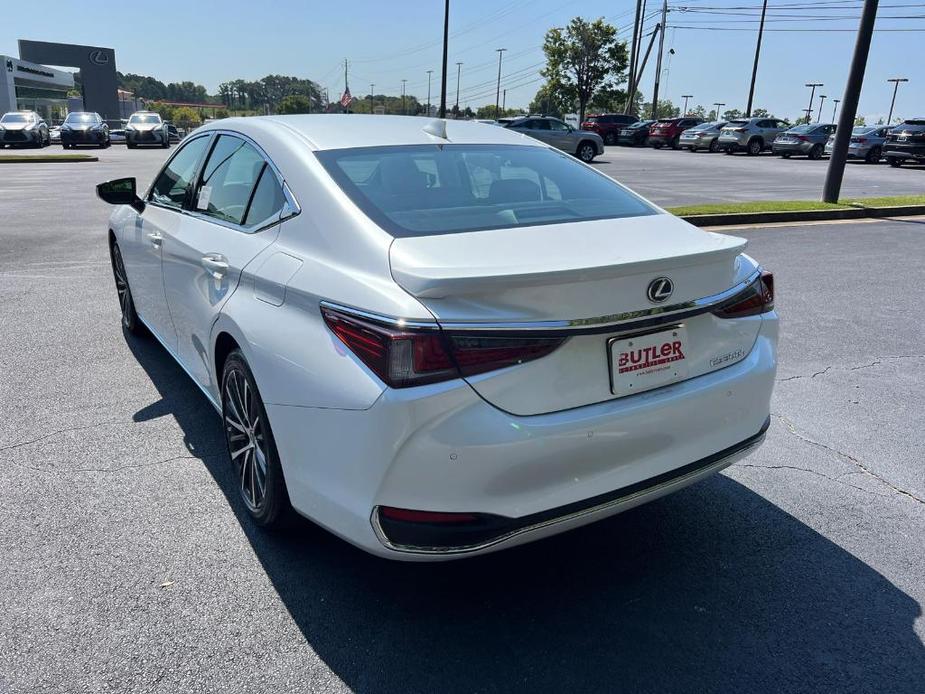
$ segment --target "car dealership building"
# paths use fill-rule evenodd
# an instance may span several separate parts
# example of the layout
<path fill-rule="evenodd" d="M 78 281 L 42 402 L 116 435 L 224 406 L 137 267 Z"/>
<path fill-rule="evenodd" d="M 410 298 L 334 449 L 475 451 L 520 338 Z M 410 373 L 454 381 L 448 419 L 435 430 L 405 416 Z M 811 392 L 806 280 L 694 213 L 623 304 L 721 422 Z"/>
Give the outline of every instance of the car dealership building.
<path fill-rule="evenodd" d="M 7 56 L 0 55 L 0 114 L 16 110 L 35 110 L 46 119 L 61 118 L 67 111 L 67 101 L 68 91 L 74 88 L 74 79 L 72 74 L 61 70 Z"/>

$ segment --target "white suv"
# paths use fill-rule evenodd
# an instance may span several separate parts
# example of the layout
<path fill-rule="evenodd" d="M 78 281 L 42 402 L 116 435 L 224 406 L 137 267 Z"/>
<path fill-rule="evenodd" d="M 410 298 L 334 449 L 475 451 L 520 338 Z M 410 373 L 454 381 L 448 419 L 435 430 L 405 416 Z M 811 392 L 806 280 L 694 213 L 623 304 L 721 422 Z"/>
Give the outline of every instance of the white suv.
<path fill-rule="evenodd" d="M 744 150 L 750 155 L 756 155 L 765 150 L 769 150 L 776 136 L 791 127 L 786 121 L 774 118 L 759 117 L 755 118 L 731 120 L 722 129 L 718 140 L 719 146 L 727 154 Z"/>

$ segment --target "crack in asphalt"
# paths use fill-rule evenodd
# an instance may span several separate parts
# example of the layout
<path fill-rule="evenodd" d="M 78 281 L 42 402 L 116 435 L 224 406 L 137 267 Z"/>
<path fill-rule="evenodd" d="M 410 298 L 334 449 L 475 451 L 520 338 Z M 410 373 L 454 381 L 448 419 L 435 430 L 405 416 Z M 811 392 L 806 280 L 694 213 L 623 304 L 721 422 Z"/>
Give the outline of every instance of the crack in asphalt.
<path fill-rule="evenodd" d="M 780 470 L 784 469 L 802 472 L 817 476 L 832 482 L 846 486 L 868 494 L 880 497 L 888 497 L 888 494 L 880 494 L 864 488 L 844 481 L 839 477 L 832 477 L 816 470 L 790 465 L 764 465 L 749 463 L 738 463 L 736 467 L 763 469 L 772 470 Z M 853 472 L 847 474 L 864 474 L 860 472 Z"/>
<path fill-rule="evenodd" d="M 45 473 L 79 473 L 83 472 L 112 473 L 126 470 L 152 467 L 182 460 L 194 460 L 205 461 L 206 459 L 218 457 L 225 454 L 219 453 L 212 453 L 199 456 L 193 455 L 180 455 L 155 461 L 119 466 L 111 468 L 50 468 L 38 467 L 12 462 L 13 465 L 22 469 Z"/>
<path fill-rule="evenodd" d="M 875 357 L 873 362 L 851 367 L 838 367 L 835 365 L 830 365 L 821 370 L 808 375 L 803 374 L 791 376 L 785 378 L 777 379 L 777 382 L 780 383 L 803 379 L 812 379 L 827 374 L 833 369 L 838 368 L 848 371 L 854 371 L 874 367 L 880 365 L 885 361 L 905 359 L 925 359 L 925 354 L 910 354 L 908 355 L 888 355 Z"/>
<path fill-rule="evenodd" d="M 910 492 L 892 483 L 873 471 L 857 457 L 809 437 L 798 430 L 792 420 L 783 415 L 772 413 L 771 416 L 780 420 L 791 434 L 801 441 L 834 454 L 848 461 L 858 468 L 858 473 L 863 473 L 874 479 L 898 494 L 905 496 L 918 503 L 925 505 L 925 500 Z M 818 475 L 847 486 L 851 486 L 864 491 L 868 491 L 847 483 L 838 478 L 832 478 L 816 471 L 801 468 L 794 466 L 762 466 L 751 464 L 750 467 L 766 467 L 770 469 L 781 468 L 791 468 Z"/>
<path fill-rule="evenodd" d="M 52 431 L 35 438 L 3 446 L 0 446 L 0 452 L 15 449 L 45 440 L 54 436 L 73 431 L 85 430 L 104 426 L 125 423 L 120 420 L 111 420 L 87 425 L 69 427 Z"/>

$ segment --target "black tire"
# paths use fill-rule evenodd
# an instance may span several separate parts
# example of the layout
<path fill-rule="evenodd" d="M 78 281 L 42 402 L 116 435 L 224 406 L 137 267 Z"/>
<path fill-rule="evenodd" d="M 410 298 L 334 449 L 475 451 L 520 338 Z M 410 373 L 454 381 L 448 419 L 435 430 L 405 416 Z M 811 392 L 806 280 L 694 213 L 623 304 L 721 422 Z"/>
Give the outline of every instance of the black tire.
<path fill-rule="evenodd" d="M 757 137 L 750 140 L 747 145 L 746 151 L 749 156 L 755 156 L 761 153 L 763 149 L 763 143 L 760 138 Z"/>
<path fill-rule="evenodd" d="M 655 149 L 661 149 L 663 145 L 662 143 L 653 143 L 652 146 Z"/>
<path fill-rule="evenodd" d="M 676 135 L 672 140 L 670 144 L 671 148 L 674 150 L 678 150 L 681 148 L 680 143 L 680 135 Z"/>
<path fill-rule="evenodd" d="M 709 152 L 714 153 L 718 152 L 719 150 L 719 145 L 718 140 L 719 139 L 715 138 L 710 142 L 709 148 Z"/>
<path fill-rule="evenodd" d="M 166 149 L 170 147 L 169 140 L 162 142 L 161 147 Z"/>
<path fill-rule="evenodd" d="M 697 147 L 692 145 L 687 148 L 690 152 L 695 152 L 697 151 Z"/>
<path fill-rule="evenodd" d="M 617 136 L 613 133 L 607 133 L 604 138 L 605 145 L 609 146 L 613 146 L 617 144 Z"/>
<path fill-rule="evenodd" d="M 584 162 L 587 163 L 591 163 L 597 154 L 596 147 L 593 142 L 585 140 L 580 142 L 576 151 L 576 156 Z"/>
<path fill-rule="evenodd" d="M 868 152 L 865 158 L 865 162 L 869 164 L 878 164 L 880 160 L 882 155 L 882 151 L 880 147 L 873 147 Z"/>
<path fill-rule="evenodd" d="M 735 151 L 733 147 L 726 147 L 724 150 L 724 154 L 728 155 L 732 155 Z"/>
<path fill-rule="evenodd" d="M 888 161 L 890 166 L 896 168 L 898 168 L 902 166 L 903 160 L 896 158 L 889 158 Z"/>
<path fill-rule="evenodd" d="M 787 152 L 780 154 L 781 158 L 788 159 L 791 157 L 791 153 Z"/>
<path fill-rule="evenodd" d="M 818 160 L 822 157 L 824 150 L 823 145 L 816 143 L 811 149 L 808 154 L 808 158 L 811 160 Z"/>
<path fill-rule="evenodd" d="M 249 515 L 260 527 L 276 529 L 288 525 L 293 515 L 276 445 L 265 409 L 252 373 L 242 353 L 236 349 L 229 354 L 224 363 L 221 379 L 222 416 L 228 453 L 235 471 L 236 485 Z"/>
<path fill-rule="evenodd" d="M 121 253 L 117 243 L 113 243 L 110 249 L 111 261 L 122 317 L 122 324 L 125 330 L 137 336 L 145 335 L 147 331 L 136 312 Z"/>

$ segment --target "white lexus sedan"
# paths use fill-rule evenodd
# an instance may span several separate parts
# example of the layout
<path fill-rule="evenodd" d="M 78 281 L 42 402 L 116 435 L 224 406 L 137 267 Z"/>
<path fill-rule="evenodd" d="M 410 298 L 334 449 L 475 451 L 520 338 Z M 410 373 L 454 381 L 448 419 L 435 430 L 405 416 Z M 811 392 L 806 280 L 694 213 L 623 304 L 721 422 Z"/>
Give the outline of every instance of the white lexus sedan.
<path fill-rule="evenodd" d="M 243 502 L 258 525 L 279 526 L 294 510 L 372 554 L 408 560 L 446 559 L 506 548 L 589 523 L 682 488 L 730 464 L 758 446 L 768 428 L 778 329 L 771 276 L 744 252 L 745 239 L 703 231 L 656 207 L 576 158 L 511 130 L 474 123 L 391 116 L 310 115 L 219 120 L 184 139 L 149 187 L 138 195 L 134 178 L 99 184 L 98 197 L 117 206 L 109 223 L 108 241 L 125 330 L 153 334 L 193 379 L 221 415 Z"/>

